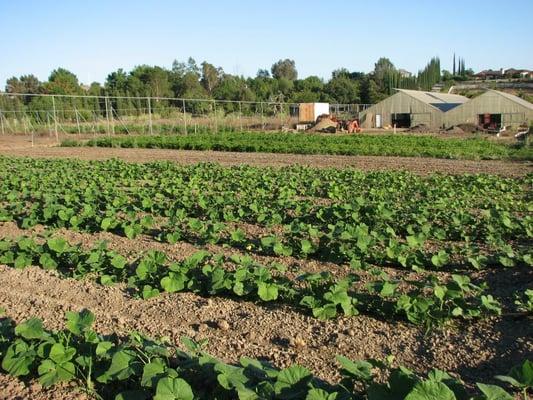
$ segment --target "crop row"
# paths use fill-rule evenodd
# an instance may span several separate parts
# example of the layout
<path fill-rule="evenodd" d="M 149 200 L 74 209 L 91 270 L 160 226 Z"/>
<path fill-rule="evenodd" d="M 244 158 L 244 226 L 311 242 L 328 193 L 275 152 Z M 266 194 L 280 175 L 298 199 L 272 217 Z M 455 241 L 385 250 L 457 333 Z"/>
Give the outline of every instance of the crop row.
<path fill-rule="evenodd" d="M 460 139 L 440 138 L 431 136 L 401 135 L 327 135 L 319 134 L 248 132 L 220 132 L 216 133 L 203 133 L 184 135 L 160 136 L 131 136 L 93 139 L 85 144 L 90 146 L 136 148 L 153 148 L 247 152 L 289 153 L 300 154 L 326 154 L 424 157 L 462 159 L 533 159 L 533 150 L 529 147 L 514 147 L 481 138 Z M 84 143 L 72 140 L 63 141 L 63 146 L 77 146 Z"/>
<path fill-rule="evenodd" d="M 318 170 L 307 168 L 263 169 L 248 167 L 223 168 L 212 165 L 182 167 L 169 163 L 133 165 L 116 161 L 100 162 L 15 160 L 2 158 L 0 162 L 0 220 L 16 220 L 24 229 L 38 224 L 90 231 L 108 230 L 133 238 L 142 232 L 171 243 L 184 240 L 194 243 L 208 242 L 226 244 L 246 251 L 302 258 L 315 258 L 339 263 L 350 262 L 354 265 L 387 264 L 404 268 L 444 268 L 461 270 L 491 266 L 531 265 L 531 239 L 533 235 L 530 196 L 531 176 L 512 180 L 490 176 L 435 176 L 423 178 L 404 173 L 363 173 L 352 170 Z M 251 224 L 260 230 L 246 232 Z"/>
<path fill-rule="evenodd" d="M 312 400 L 355 399 L 382 400 L 402 398 L 408 400 L 463 400 L 472 399 L 460 380 L 434 368 L 424 380 L 405 367 L 392 368 L 393 357 L 384 360 L 353 361 L 337 355 L 341 380 L 338 384 L 331 384 L 320 380 L 304 367 L 295 365 L 279 370 L 264 362 L 242 357 L 238 365 L 226 364 L 205 353 L 202 349 L 206 342 L 196 342 L 188 338 L 182 337 L 183 351 L 173 345 L 148 338 L 134 332 L 129 337 L 101 336 L 91 328 L 96 317 L 87 309 L 80 312 L 66 312 L 66 329 L 56 332 L 44 330 L 41 319 L 31 318 L 17 325 L 9 318 L 0 318 L 0 356 L 2 369 L 12 376 L 37 378 L 45 388 L 61 382 L 75 382 L 81 390 L 98 397 L 119 400 L 133 400 L 153 398 L 157 400 L 230 399 L 301 399 Z M 525 400 L 532 385 L 533 362 L 525 360 L 523 364 L 512 368 L 508 375 L 495 377 L 513 386 L 515 390 L 521 390 Z M 480 394 L 476 400 L 512 400 L 513 396 L 499 386 L 477 383 Z M 376 377 L 377 369 L 389 376 L 387 381 L 379 383 Z"/>
<path fill-rule="evenodd" d="M 183 291 L 189 291 L 206 296 L 220 296 L 238 298 L 259 302 L 275 302 L 310 311 L 315 318 L 328 319 L 339 315 L 354 316 L 361 312 L 384 318 L 405 319 L 416 324 L 423 324 L 427 327 L 449 323 L 454 319 L 468 319 L 501 314 L 501 306 L 493 296 L 485 293 L 486 285 L 475 286 L 467 276 L 453 274 L 450 280 L 439 279 L 430 274 L 417 281 L 393 280 L 378 270 L 374 279 L 363 286 L 357 286 L 359 275 L 352 274 L 342 279 L 336 279 L 328 272 L 302 274 L 291 280 L 284 273 L 286 268 L 279 264 L 264 266 L 253 261 L 250 257 L 239 255 L 228 257 L 200 251 L 182 261 L 170 262 L 165 253 L 153 250 L 130 263 L 124 256 L 107 248 L 104 242 L 87 251 L 83 250 L 79 245 L 73 246 L 61 237 L 49 238 L 40 245 L 31 237 L 22 237 L 15 240 L 3 239 L 0 243 L 0 263 L 20 269 L 33 265 L 49 270 L 57 270 L 67 276 L 78 278 L 91 276 L 103 284 L 126 283 L 129 289 L 146 300 L 163 292 L 171 293 Z"/>

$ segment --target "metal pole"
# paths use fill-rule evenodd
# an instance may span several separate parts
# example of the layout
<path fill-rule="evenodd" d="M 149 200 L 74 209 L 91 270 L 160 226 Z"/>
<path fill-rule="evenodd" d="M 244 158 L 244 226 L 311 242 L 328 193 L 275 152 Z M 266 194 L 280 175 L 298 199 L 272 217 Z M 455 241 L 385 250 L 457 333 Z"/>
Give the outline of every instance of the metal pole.
<path fill-rule="evenodd" d="M 111 131 L 111 132 L 114 137 L 115 133 L 115 124 L 114 117 L 113 106 L 111 102 L 109 104 L 110 113 Z"/>
<path fill-rule="evenodd" d="M 243 131 L 242 118 L 242 102 L 239 101 L 239 119 L 240 129 L 241 133 Z"/>
<path fill-rule="evenodd" d="M 52 129 L 50 123 L 50 116 L 48 110 L 46 114 L 47 116 L 47 125 L 49 133 L 49 137 L 53 136 L 52 135 Z"/>
<path fill-rule="evenodd" d="M 183 115 L 184 121 L 184 128 L 185 134 L 188 134 L 187 129 L 186 111 L 185 104 L 185 99 L 183 99 L 182 102 Z"/>
<path fill-rule="evenodd" d="M 74 108 L 76 119 L 78 134 L 79 135 L 81 135 L 80 124 L 79 119 L 78 112 L 76 108 Z"/>
<path fill-rule="evenodd" d="M 110 135 L 110 127 L 109 110 L 108 99 L 106 95 L 105 100 L 105 107 L 106 115 L 107 129 L 107 133 L 109 137 Z"/>
<path fill-rule="evenodd" d="M 264 121 L 263 108 L 263 104 L 261 101 L 260 105 L 261 115 L 261 122 L 263 132 L 265 130 L 264 125 Z"/>
<path fill-rule="evenodd" d="M 152 119 L 151 108 L 151 101 L 149 96 L 147 99 L 148 110 L 149 116 L 149 127 L 150 135 L 153 135 Z"/>
<path fill-rule="evenodd" d="M 55 96 L 52 96 L 53 113 L 54 123 L 54 130 L 56 138 L 56 142 L 59 143 L 58 130 L 57 114 L 55 102 Z"/>
<path fill-rule="evenodd" d="M 283 129 L 283 103 L 280 103 L 280 131 L 284 130 Z"/>
<path fill-rule="evenodd" d="M 2 135 L 5 135 L 4 121 L 2 120 L 4 119 L 1 109 L 0 111 L 0 123 Z"/>
<path fill-rule="evenodd" d="M 215 133 L 218 133 L 217 115 L 216 110 L 216 102 L 217 101 L 213 100 L 213 105 L 214 117 Z"/>

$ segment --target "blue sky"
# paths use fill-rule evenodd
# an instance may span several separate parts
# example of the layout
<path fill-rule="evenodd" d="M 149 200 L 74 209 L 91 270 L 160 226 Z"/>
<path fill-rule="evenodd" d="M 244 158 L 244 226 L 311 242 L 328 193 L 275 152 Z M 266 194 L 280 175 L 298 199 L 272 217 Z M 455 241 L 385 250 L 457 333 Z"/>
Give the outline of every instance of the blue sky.
<path fill-rule="evenodd" d="M 0 0 L 0 88 L 10 76 L 33 73 L 43 81 L 54 68 L 61 66 L 77 74 L 81 82 L 103 81 L 108 73 L 119 68 L 129 70 L 136 65 L 146 64 L 170 67 L 173 59 L 186 60 L 190 55 L 200 62 L 204 60 L 223 67 L 226 72 L 254 76 L 259 68 L 270 68 L 271 64 L 281 58 L 295 59 L 300 78 L 314 74 L 327 79 L 334 68 L 345 67 L 352 71 L 372 71 L 374 62 L 381 56 L 388 56 L 397 67 L 416 72 L 433 56 L 440 56 L 443 68 L 450 69 L 454 52 L 466 59 L 467 66 L 477 71 L 486 68 L 512 67 L 533 69 L 533 0 L 508 0 L 504 2 L 473 0 L 432 1 L 428 0 L 381 1 L 331 0 L 326 1 L 302 0 L 268 1 L 240 0 L 167 1 L 59 0 Z"/>

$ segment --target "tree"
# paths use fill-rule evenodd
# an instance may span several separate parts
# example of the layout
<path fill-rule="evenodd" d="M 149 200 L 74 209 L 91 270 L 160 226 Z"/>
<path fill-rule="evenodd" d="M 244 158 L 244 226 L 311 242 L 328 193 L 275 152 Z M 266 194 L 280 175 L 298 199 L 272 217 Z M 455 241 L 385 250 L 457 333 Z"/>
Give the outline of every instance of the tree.
<path fill-rule="evenodd" d="M 296 80 L 298 75 L 295 64 L 294 60 L 287 59 L 283 60 L 280 60 L 272 65 L 271 69 L 272 75 L 275 79 L 279 79 L 284 78 L 288 80 L 292 81 Z"/>
<path fill-rule="evenodd" d="M 213 65 L 204 61 L 201 65 L 202 65 L 202 75 L 201 82 L 202 84 L 209 94 L 212 94 L 217 85 L 221 79 L 224 72 L 221 67 L 217 68 Z"/>
<path fill-rule="evenodd" d="M 51 94 L 80 94 L 81 92 L 77 76 L 73 73 L 63 68 L 59 68 L 52 71 L 49 77 L 48 82 L 44 85 L 47 92 Z"/>
<path fill-rule="evenodd" d="M 365 104 L 374 104 L 382 100 L 385 96 L 379 93 L 379 89 L 376 83 L 373 79 L 367 77 L 362 80 L 360 90 L 361 102 Z"/>
<path fill-rule="evenodd" d="M 375 63 L 373 74 L 376 81 L 376 83 L 380 84 L 380 82 L 383 82 L 386 75 L 395 69 L 394 65 L 388 58 L 382 57 Z"/>
<path fill-rule="evenodd" d="M 20 78 L 14 77 L 11 78 L 6 81 L 6 92 L 13 93 L 25 93 L 32 94 L 39 93 L 41 87 L 41 83 L 35 75 L 29 74 L 31 75 L 22 75 Z"/>
<path fill-rule="evenodd" d="M 172 94 L 170 79 L 170 75 L 169 71 L 158 66 L 141 65 L 136 67 L 131 71 L 130 76 L 133 78 L 138 78 L 143 87 L 142 89 L 143 95 L 155 97 L 171 97 L 173 93 Z M 138 84 L 134 85 L 138 87 Z"/>
<path fill-rule="evenodd" d="M 361 102 L 360 96 L 359 83 L 347 77 L 347 76 L 342 75 L 331 79 L 325 86 L 325 91 L 335 102 L 343 104 L 352 104 Z"/>
<path fill-rule="evenodd" d="M 124 70 L 121 68 L 114 72 L 113 72 L 107 76 L 106 80 L 105 85 L 106 90 L 110 93 L 114 92 L 118 92 L 127 93 L 128 89 L 128 76 Z"/>
<path fill-rule="evenodd" d="M 270 72 L 266 69 L 259 69 L 257 72 L 256 77 L 259 78 L 270 78 Z"/>

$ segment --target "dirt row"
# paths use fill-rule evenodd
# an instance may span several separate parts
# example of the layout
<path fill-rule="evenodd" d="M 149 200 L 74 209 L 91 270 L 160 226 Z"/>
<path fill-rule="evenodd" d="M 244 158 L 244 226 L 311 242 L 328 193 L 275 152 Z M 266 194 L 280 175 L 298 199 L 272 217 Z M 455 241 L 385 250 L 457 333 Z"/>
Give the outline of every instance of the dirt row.
<path fill-rule="evenodd" d="M 88 308 L 97 315 L 96 329 L 103 334 L 114 332 L 126 334 L 129 330 L 135 329 L 155 337 L 169 336 L 177 345 L 182 334 L 196 339 L 209 338 L 207 351 L 228 362 L 235 362 L 242 356 L 266 359 L 280 368 L 296 363 L 306 366 L 322 378 L 332 381 L 338 380 L 334 358 L 337 353 L 353 359 L 374 358 L 382 359 L 390 354 L 396 355 L 396 362 L 423 373 L 434 367 L 460 374 L 467 382 L 490 381 L 493 375 L 506 372 L 533 351 L 533 327 L 525 321 L 506 318 L 467 324 L 451 330 L 430 332 L 427 336 L 423 329 L 404 323 L 380 321 L 366 315 L 323 322 L 312 318 L 288 306 L 259 305 L 215 297 L 208 299 L 189 293 L 165 294 L 150 300 L 132 299 L 121 286 L 105 287 L 87 280 L 79 281 L 61 278 L 57 274 L 36 268 L 18 270 L 0 266 L 0 302 L 10 316 L 20 322 L 32 315 L 43 318 L 47 327 L 54 329 L 63 328 L 63 312 Z M 74 241 L 89 245 L 104 236 L 111 241 L 113 248 L 133 255 L 157 244 L 146 238 L 128 240 L 105 233 L 95 236 L 60 229 L 58 233 Z M 23 398 L 39 398 L 44 393 L 51 398 L 60 398 L 68 388 L 56 388 L 53 393 L 41 390 L 34 382 L 22 383 L 2 377 L 0 387 L 4 384 Z M 0 237 L 23 233 L 10 224 L 3 224 Z M 173 255 L 180 258 L 180 252 L 189 253 L 188 244 L 173 245 Z M 296 338 L 302 339 L 306 345 L 302 349 L 293 345 Z M 220 329 L 219 324 L 223 320 L 229 324 L 229 330 Z"/>
<path fill-rule="evenodd" d="M 129 162 L 149 162 L 165 160 L 187 165 L 203 162 L 212 162 L 224 165 L 235 165 L 246 164 L 256 166 L 272 166 L 276 167 L 294 165 L 303 165 L 322 168 L 333 167 L 340 168 L 351 167 L 367 171 L 395 171 L 404 170 L 423 175 L 434 173 L 457 174 L 470 174 L 483 173 L 514 177 L 524 175 L 533 171 L 533 162 L 518 162 L 487 160 L 483 161 L 454 160 L 427 158 L 405 157 L 366 156 L 310 155 L 259 153 L 249 153 L 181 150 L 147 149 L 97 148 L 92 147 L 72 148 L 52 147 L 47 145 L 32 147 L 0 145 L 0 155 L 9 156 L 51 158 L 77 158 L 85 160 L 101 160 L 116 158 Z"/>

